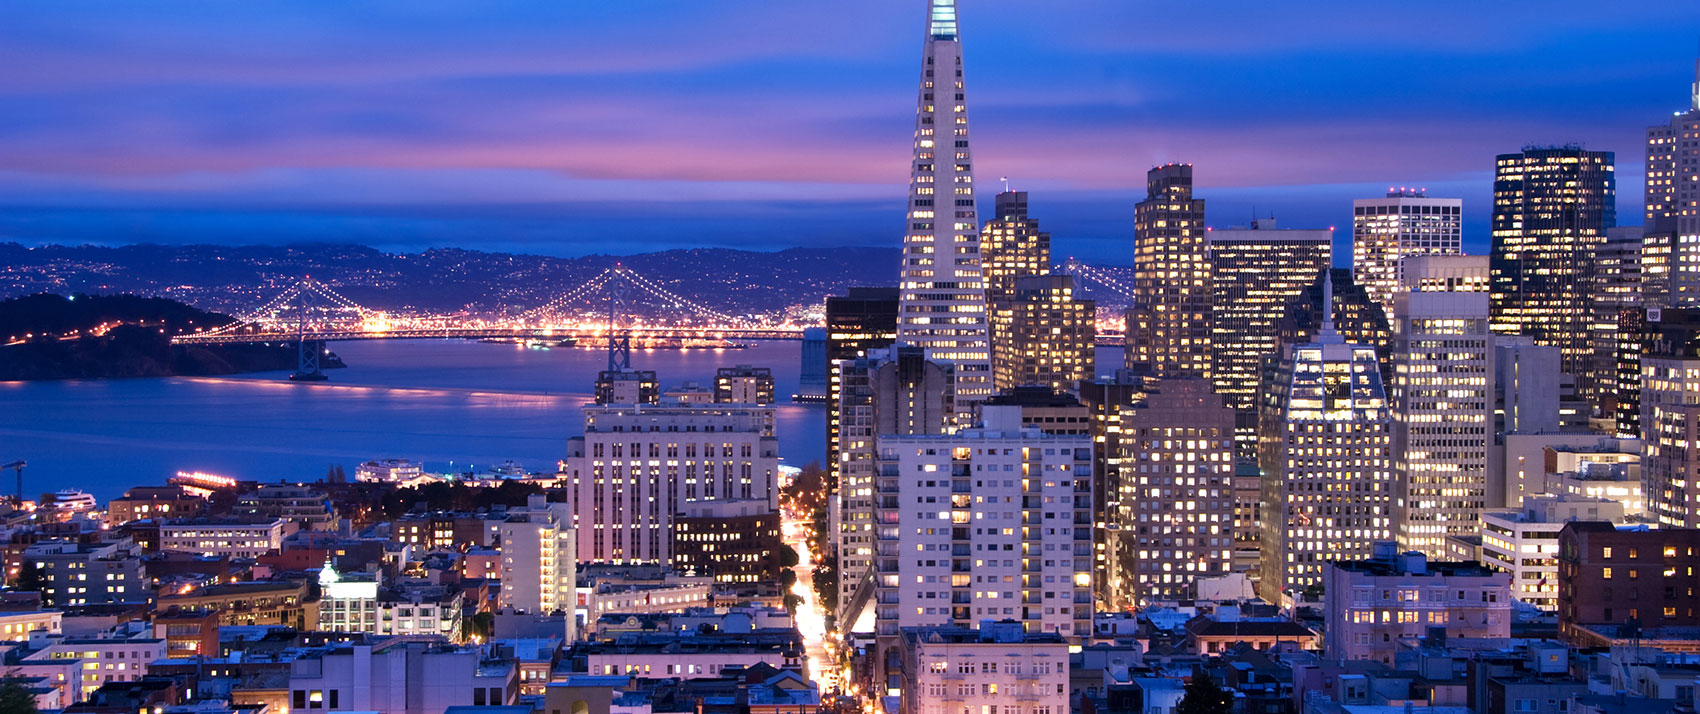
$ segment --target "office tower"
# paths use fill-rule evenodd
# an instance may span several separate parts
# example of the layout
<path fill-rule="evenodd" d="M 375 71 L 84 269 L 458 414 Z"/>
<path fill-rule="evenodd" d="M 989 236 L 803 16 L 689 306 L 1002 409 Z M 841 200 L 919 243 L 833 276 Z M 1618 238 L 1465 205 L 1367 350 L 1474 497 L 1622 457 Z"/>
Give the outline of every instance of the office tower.
<path fill-rule="evenodd" d="M 1665 268 L 1659 272 L 1663 292 L 1658 294 L 1659 302 L 1649 301 L 1649 307 L 1700 307 L 1700 60 L 1696 61 L 1696 81 L 1691 87 L 1690 108 L 1674 115 L 1667 123 L 1650 127 L 1647 131 L 1647 179 L 1645 185 L 1645 232 L 1662 237 L 1658 244 L 1664 251 Z"/>
<path fill-rule="evenodd" d="M 967 405 L 993 394 L 985 285 L 982 273 L 979 225 L 976 210 L 961 48 L 954 0 L 930 0 L 912 165 L 908 231 L 905 240 L 898 336 L 904 342 L 925 348 L 930 359 L 955 364 L 958 399 Z"/>
<path fill-rule="evenodd" d="M 826 402 L 830 395 L 828 384 L 830 368 L 827 359 L 827 330 L 823 327 L 809 327 L 804 329 L 800 355 L 800 363 L 798 392 L 792 396 L 795 402 L 809 403 Z"/>
<path fill-rule="evenodd" d="M 1094 572 L 1106 575 L 1094 579 L 1094 594 L 1097 602 L 1109 603 L 1114 582 L 1112 564 L 1120 561 L 1120 524 L 1125 520 L 1122 503 L 1132 504 L 1138 502 L 1137 480 L 1124 471 L 1123 456 L 1123 419 L 1145 396 L 1147 382 L 1156 381 L 1122 369 L 1112 377 L 1079 382 L 1075 389 L 1088 412 L 1093 446 L 1093 486 L 1092 499 Z"/>
<path fill-rule="evenodd" d="M 771 407 L 709 404 L 705 405 L 624 405 L 586 406 L 584 435 L 568 439 L 567 472 L 574 488 L 574 505 L 579 531 L 578 560 L 584 562 L 629 563 L 670 563 L 673 519 L 685 504 L 701 500 L 763 500 L 777 509 L 777 441 L 767 427 L 772 422 Z"/>
<path fill-rule="evenodd" d="M 1374 542 L 1392 539 L 1391 421 L 1375 348 L 1346 341 L 1327 317 L 1312 342 L 1285 346 L 1269 390 L 1265 390 L 1259 450 L 1264 477 L 1260 596 L 1277 603 L 1282 595 L 1322 585 L 1323 567 L 1330 560 L 1369 558 Z M 1323 305 L 1332 304 L 1332 279 L 1325 279 Z"/>
<path fill-rule="evenodd" d="M 952 625 L 970 627 L 985 619 L 1016 620 L 1029 632 L 1054 632 L 1067 637 L 1089 635 L 1094 607 L 1091 598 L 1091 439 L 1084 436 L 1057 436 L 1022 428 L 1020 407 L 983 407 L 980 425 L 951 434 L 919 435 L 882 434 L 877 437 L 876 478 L 880 500 L 876 505 L 875 632 L 883 640 L 897 636 L 902 627 Z"/>
<path fill-rule="evenodd" d="M 853 360 L 865 357 L 869 350 L 890 346 L 896 339 L 900 290 L 893 288 L 851 287 L 846 296 L 827 297 L 825 309 L 827 337 L 826 352 L 828 383 L 828 424 L 827 445 L 828 491 L 836 492 L 839 483 L 840 421 L 839 409 L 842 377 L 838 372 L 842 360 Z"/>
<path fill-rule="evenodd" d="M 1520 153 L 1497 156 L 1491 250 L 1493 328 L 1497 333 L 1529 335 L 1537 344 L 1559 347 L 1562 371 L 1576 377 L 1585 398 L 1595 394 L 1594 386 L 1586 381 L 1591 372 L 1592 276 L 1594 253 L 1605 240 L 1605 231 L 1615 225 L 1615 176 L 1612 152 L 1587 151 L 1576 146 L 1528 147 Z"/>
<path fill-rule="evenodd" d="M 1392 341 L 1390 324 L 1383 308 L 1369 297 L 1367 290 L 1354 282 L 1351 269 L 1330 268 L 1288 305 L 1277 326 L 1281 351 L 1264 357 L 1259 394 L 1260 426 L 1263 395 L 1269 391 L 1283 352 L 1291 346 L 1314 341 L 1326 318 L 1331 318 L 1336 332 L 1349 343 L 1364 345 L 1374 349 L 1382 368 L 1383 386 L 1392 380 L 1392 365 L 1389 353 Z M 1324 311 L 1324 306 L 1331 304 L 1331 310 Z"/>
<path fill-rule="evenodd" d="M 902 345 L 871 351 L 866 357 L 840 362 L 839 372 L 843 384 L 837 409 L 843 422 L 837 468 L 842 477 L 830 528 L 838 535 L 839 573 L 838 621 L 842 631 L 868 631 L 857 627 L 874 590 L 867 577 L 872 566 L 875 541 L 875 442 L 877 435 L 935 435 L 944 433 L 955 421 L 953 365 L 929 361 L 920 347 Z"/>
<path fill-rule="evenodd" d="M 496 526 L 503 564 L 499 602 L 501 607 L 536 614 L 545 614 L 561 611 L 571 612 L 576 605 L 576 566 L 580 548 L 574 522 L 574 507 L 567 503 L 549 503 L 543 494 L 529 496 L 527 506 L 509 510 L 506 518 Z M 601 528 L 602 524 L 583 517 L 578 523 L 585 528 Z"/>
<path fill-rule="evenodd" d="M 1039 230 L 1038 222 L 1030 217 L 1028 211 L 1028 193 L 1024 191 L 1004 191 L 995 197 L 995 217 L 986 223 L 983 233 L 981 254 L 984 269 L 988 303 L 1013 297 L 1016 280 L 1023 277 L 1050 275 L 1051 269 L 1050 234 Z"/>
<path fill-rule="evenodd" d="M 1397 291 L 1480 293 L 1489 293 L 1491 272 L 1489 257 L 1484 255 L 1448 255 L 1428 254 L 1409 257 L 1401 262 L 1401 282 Z"/>
<path fill-rule="evenodd" d="M 1594 349 L 1586 380 L 1596 385 L 1597 402 L 1594 406 L 1602 417 L 1615 418 L 1618 390 L 1624 386 L 1618 377 L 1619 359 L 1625 337 L 1623 330 L 1634 326 L 1638 322 L 1632 312 L 1641 308 L 1642 229 L 1638 227 L 1614 227 L 1608 229 L 1606 239 L 1596 251 L 1590 292 L 1593 298 L 1593 315 L 1590 327 Z"/>
<path fill-rule="evenodd" d="M 1412 291 L 1395 294 L 1394 344 L 1391 350 L 1393 377 L 1388 394 L 1393 416 L 1394 494 L 1395 533 L 1400 549 L 1417 551 L 1436 559 L 1445 557 L 1445 540 L 1451 536 L 1474 536 L 1478 533 L 1479 515 L 1486 504 L 1488 457 L 1495 403 L 1492 382 L 1493 335 L 1490 330 L 1487 292 Z"/>
<path fill-rule="evenodd" d="M 1649 317 L 1649 341 L 1643 353 L 1639 401 L 1641 434 L 1644 446 L 1643 485 L 1649 509 L 1665 527 L 1700 528 L 1700 309 L 1667 309 Z"/>
<path fill-rule="evenodd" d="M 1039 385 L 1068 391 L 1077 380 L 1092 378 L 1095 368 L 1095 302 L 1075 298 L 1073 277 L 1066 275 L 1040 275 L 1015 278 L 1010 292 L 992 302 L 994 384 L 999 391 L 1027 385 Z"/>
<path fill-rule="evenodd" d="M 1234 505 L 1232 478 L 1234 471 L 1234 414 L 1205 380 L 1193 378 L 1163 379 L 1145 393 L 1144 399 L 1121 411 L 1119 444 L 1125 479 L 1135 497 L 1123 501 L 1112 522 L 1119 539 L 1108 576 L 1113 579 L 1108 605 L 1113 609 L 1136 607 L 1153 602 L 1192 599 L 1194 579 L 1228 574 L 1232 564 Z"/>
<path fill-rule="evenodd" d="M 774 400 L 774 379 L 770 368 L 738 365 L 733 367 L 722 367 L 717 369 L 714 391 L 714 402 L 721 403 L 751 404 L 761 406 L 771 405 Z"/>
<path fill-rule="evenodd" d="M 1193 167 L 1189 164 L 1169 164 L 1152 168 L 1147 174 L 1147 198 L 1135 206 L 1135 266 L 1134 305 L 1127 310 L 1125 366 L 1133 370 L 1142 370 L 1159 377 L 1210 375 L 1212 290 L 1204 199 L 1193 199 Z"/>
<path fill-rule="evenodd" d="M 1236 438 L 1248 460 L 1255 451 L 1258 391 L 1263 359 L 1279 351 L 1278 323 L 1291 303 L 1332 264 L 1332 229 L 1278 229 L 1272 219 L 1253 221 L 1250 227 L 1210 231 L 1211 286 L 1214 310 L 1212 324 L 1212 377 L 1217 391 L 1237 413 Z"/>
<path fill-rule="evenodd" d="M 643 371 L 623 370 L 599 372 L 595 385 L 595 404 L 600 405 L 627 404 L 653 404 L 659 401 L 660 393 L 656 371 Z"/>
<path fill-rule="evenodd" d="M 1402 261 L 1409 256 L 1432 254 L 1462 254 L 1462 199 L 1428 198 L 1423 190 L 1397 189 L 1389 190 L 1385 198 L 1353 200 L 1353 277 L 1392 319 L 1395 294 L 1400 291 Z"/>

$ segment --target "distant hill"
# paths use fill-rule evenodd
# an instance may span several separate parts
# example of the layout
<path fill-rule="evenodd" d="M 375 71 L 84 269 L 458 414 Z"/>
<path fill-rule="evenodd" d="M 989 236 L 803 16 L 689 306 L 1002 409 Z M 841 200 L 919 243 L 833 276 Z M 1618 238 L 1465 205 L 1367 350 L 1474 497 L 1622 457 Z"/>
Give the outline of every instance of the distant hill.
<path fill-rule="evenodd" d="M 269 345 L 187 346 L 169 344 L 172 335 L 231 322 L 228 316 L 205 312 L 172 300 L 128 295 L 103 296 L 38 294 L 0 301 L 0 381 L 88 378 L 186 376 L 202 376 L 291 369 L 296 365 L 293 347 Z M 331 358 L 326 365 L 342 367 L 341 361 Z"/>

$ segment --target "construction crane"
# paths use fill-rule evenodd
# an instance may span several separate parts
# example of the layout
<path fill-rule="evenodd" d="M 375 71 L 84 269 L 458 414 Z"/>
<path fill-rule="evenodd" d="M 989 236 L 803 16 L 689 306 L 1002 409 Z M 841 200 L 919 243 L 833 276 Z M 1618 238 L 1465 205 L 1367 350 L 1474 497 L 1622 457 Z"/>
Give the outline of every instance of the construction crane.
<path fill-rule="evenodd" d="M 23 469 L 27 466 L 27 461 L 19 460 L 4 465 L 0 465 L 0 471 L 8 469 L 14 470 L 16 478 L 16 482 L 15 503 L 21 506 L 23 502 L 22 493 L 23 489 L 22 474 Z"/>

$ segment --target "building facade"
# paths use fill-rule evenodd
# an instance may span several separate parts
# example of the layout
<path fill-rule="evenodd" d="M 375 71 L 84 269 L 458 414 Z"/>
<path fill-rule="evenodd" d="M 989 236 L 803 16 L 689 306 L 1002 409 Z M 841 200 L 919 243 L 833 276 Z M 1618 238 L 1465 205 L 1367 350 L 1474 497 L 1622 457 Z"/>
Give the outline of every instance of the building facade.
<path fill-rule="evenodd" d="M 839 372 L 841 361 L 865 358 L 870 350 L 887 348 L 895 342 L 900 290 L 895 288 L 849 288 L 848 296 L 835 296 L 826 298 L 826 372 L 828 380 L 828 405 L 827 450 L 828 488 L 835 496 L 838 492 L 840 479 L 840 437 L 841 415 L 839 409 L 843 378 Z"/>
<path fill-rule="evenodd" d="M 712 576 L 716 582 L 729 583 L 777 582 L 780 578 L 782 567 L 780 559 L 783 542 L 780 529 L 780 515 L 763 500 L 736 501 L 716 500 L 686 503 L 676 517 L 673 532 L 673 568 L 686 574 Z"/>
<path fill-rule="evenodd" d="M 1421 255 L 1454 255 L 1462 253 L 1462 199 L 1428 198 L 1423 190 L 1398 189 L 1389 191 L 1384 198 L 1353 200 L 1353 277 L 1387 313 L 1390 319 L 1396 314 L 1394 296 L 1401 291 L 1403 266 L 1406 258 Z"/>
<path fill-rule="evenodd" d="M 730 403 L 766 406 L 774 403 L 775 391 L 773 374 L 770 368 L 745 365 L 738 365 L 731 367 L 722 367 L 717 369 L 713 397 L 714 403 Z"/>
<path fill-rule="evenodd" d="M 1533 496 L 1525 499 L 1521 510 L 1487 512 L 1482 515 L 1481 532 L 1481 561 L 1484 566 L 1510 574 L 1512 586 L 1511 594 L 1514 599 L 1548 612 L 1556 611 L 1558 604 L 1558 569 L 1559 533 L 1567 522 L 1590 521 L 1621 522 L 1625 512 L 1621 503 L 1604 499 L 1567 496 Z"/>
<path fill-rule="evenodd" d="M 1618 528 L 1608 522 L 1568 522 L 1559 534 L 1558 575 L 1558 613 L 1561 634 L 1574 639 L 1582 639 L 1581 629 L 1590 626 L 1620 626 L 1632 623 L 1647 630 L 1669 627 L 1694 627 L 1700 624 L 1700 590 L 1695 587 L 1695 568 L 1700 565 L 1700 530 L 1676 529 Z"/>
<path fill-rule="evenodd" d="M 1326 566 L 1324 655 L 1330 659 L 1371 660 L 1393 665 L 1395 655 L 1430 635 L 1431 628 L 1443 628 L 1447 638 L 1509 639 L 1512 617 L 1510 574 L 1495 571 L 1474 562 L 1434 562 L 1419 553 L 1398 553 L 1392 542 L 1381 542 L 1372 558 L 1334 561 Z"/>
<path fill-rule="evenodd" d="M 1070 710 L 1070 663 L 1068 642 L 1053 633 L 1025 633 L 1019 623 L 986 621 L 977 629 L 946 627 L 918 627 L 903 630 L 896 678 L 902 704 L 894 714 L 959 714 L 963 712 L 1018 712 L 1022 714 L 1064 714 Z"/>
<path fill-rule="evenodd" d="M 1147 198 L 1135 206 L 1134 305 L 1127 310 L 1125 365 L 1129 370 L 1144 371 L 1157 376 L 1210 376 L 1212 294 L 1211 269 L 1204 200 L 1193 198 L 1193 167 L 1189 164 L 1168 164 L 1152 168 L 1147 175 Z"/>
<path fill-rule="evenodd" d="M 1700 307 L 1700 60 L 1696 61 L 1696 81 L 1691 87 L 1690 107 L 1677 113 L 1665 123 L 1647 129 L 1647 178 L 1645 184 L 1645 230 L 1647 234 L 1660 236 L 1665 250 L 1657 299 L 1649 303 L 1653 307 Z"/>
<path fill-rule="evenodd" d="M 1640 434 L 1644 449 L 1642 472 L 1649 510 L 1665 527 L 1700 528 L 1700 310 L 1659 310 L 1657 327 L 1651 330 L 1641 362 L 1641 375 L 1638 393 Z"/>
<path fill-rule="evenodd" d="M 898 335 L 901 341 L 924 348 L 930 359 L 953 364 L 956 369 L 958 398 L 965 403 L 976 402 L 993 394 L 987 307 L 965 93 L 962 50 L 955 0 L 930 0 L 912 161 L 907 231 L 904 245 Z"/>
<path fill-rule="evenodd" d="M 1091 378 L 1095 372 L 1096 306 L 1094 301 L 1076 298 L 1073 276 L 1064 275 L 1041 275 L 1015 278 L 1008 294 L 992 301 L 994 386 L 1001 391 L 1021 386 L 1038 385 L 1065 390 L 1071 389 L 1076 381 Z"/>

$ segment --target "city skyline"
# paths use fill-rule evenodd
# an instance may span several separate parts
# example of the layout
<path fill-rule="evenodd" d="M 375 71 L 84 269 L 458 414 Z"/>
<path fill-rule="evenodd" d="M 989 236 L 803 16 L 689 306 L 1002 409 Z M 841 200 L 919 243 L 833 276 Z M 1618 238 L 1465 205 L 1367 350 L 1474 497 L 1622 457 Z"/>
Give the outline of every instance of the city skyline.
<path fill-rule="evenodd" d="M 302 16 L 265 7 L 196 14 L 109 8 L 110 23 L 88 25 L 43 7 L 22 12 L 12 71 L 0 71 L 0 106 L 9 117 L 0 145 L 0 239 L 37 243 L 280 242 L 327 237 L 401 249 L 448 245 L 566 255 L 607 250 L 609 233 L 634 251 L 679 246 L 891 245 L 900 234 L 901 168 L 887 159 L 908 137 L 912 50 L 901 41 L 915 14 L 909 6 L 766 8 L 720 2 L 711 7 L 560 8 L 486 18 L 452 4 L 405 16 L 366 6 Z M 1216 229 L 1274 213 L 1286 227 L 1343 227 L 1352 201 L 1404 184 L 1465 202 L 1465 251 L 1485 253 L 1493 155 L 1528 144 L 1579 143 L 1620 154 L 1623 222 L 1640 216 L 1642 133 L 1649 118 L 1685 108 L 1698 10 L 1671 2 L 1525 18 L 1513 8 L 1476 8 L 1450 16 L 1445 32 L 1378 35 L 1383 11 L 1311 12 L 1231 6 L 1186 11 L 1084 2 L 1040 7 L 987 1 L 964 20 L 977 91 L 977 146 L 984 180 L 1010 176 L 1057 239 L 1058 255 L 1113 262 L 1130 252 L 1132 212 L 1142 171 L 1165 161 L 1193 162 Z M 1389 65 L 1406 69 L 1391 82 L 1381 76 Z"/>

